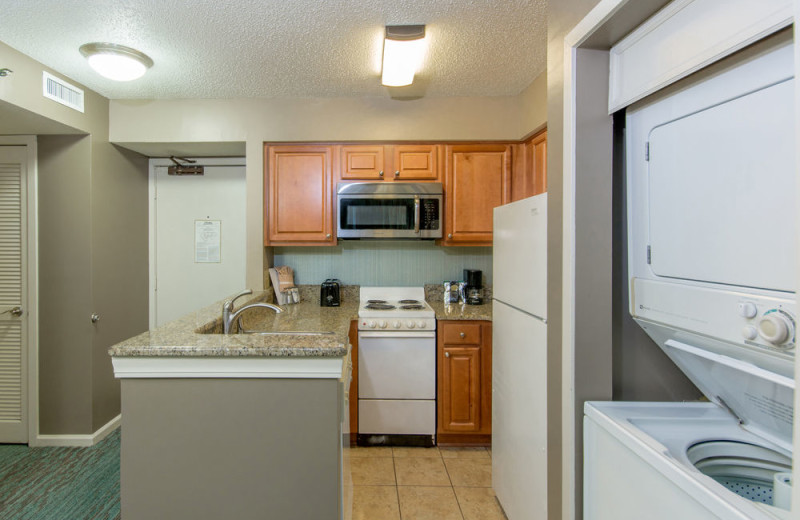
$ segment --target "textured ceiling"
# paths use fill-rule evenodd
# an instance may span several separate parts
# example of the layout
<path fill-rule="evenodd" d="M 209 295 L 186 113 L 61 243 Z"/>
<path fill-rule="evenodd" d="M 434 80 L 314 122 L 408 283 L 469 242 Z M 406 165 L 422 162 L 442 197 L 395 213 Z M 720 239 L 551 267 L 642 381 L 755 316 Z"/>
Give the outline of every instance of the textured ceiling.
<path fill-rule="evenodd" d="M 546 0 L 103 0 L 0 0 L 0 40 L 67 76 L 112 99 L 385 96 L 387 90 L 379 84 L 383 25 L 426 24 L 429 46 L 417 86 L 427 97 L 518 95 L 546 66 Z M 141 80 L 118 84 L 95 74 L 77 50 L 84 42 L 105 41 L 133 47 L 149 55 L 156 64 Z"/>

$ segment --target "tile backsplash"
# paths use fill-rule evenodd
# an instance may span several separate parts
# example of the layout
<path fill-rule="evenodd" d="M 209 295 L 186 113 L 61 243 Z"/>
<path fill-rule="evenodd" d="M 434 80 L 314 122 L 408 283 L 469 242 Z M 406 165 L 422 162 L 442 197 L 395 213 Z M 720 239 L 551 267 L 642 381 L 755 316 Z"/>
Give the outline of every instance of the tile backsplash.
<path fill-rule="evenodd" d="M 293 268 L 296 284 L 318 284 L 328 278 L 338 278 L 343 284 L 368 286 L 372 285 L 399 286 L 438 284 L 445 280 L 461 280 L 463 268 L 483 270 L 484 285 L 492 285 L 492 247 L 438 247 L 431 241 L 345 241 L 334 247 L 273 247 L 274 265 L 287 265 Z"/>

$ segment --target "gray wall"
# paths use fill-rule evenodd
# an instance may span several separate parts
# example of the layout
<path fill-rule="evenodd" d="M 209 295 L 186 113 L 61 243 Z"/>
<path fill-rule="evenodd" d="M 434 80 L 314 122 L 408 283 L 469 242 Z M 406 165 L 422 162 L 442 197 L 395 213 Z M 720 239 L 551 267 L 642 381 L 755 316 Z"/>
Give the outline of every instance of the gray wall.
<path fill-rule="evenodd" d="M 91 350 L 93 331 L 88 317 L 91 313 L 91 238 L 90 165 L 90 136 L 40 136 L 38 140 L 39 274 L 39 382 L 40 432 L 44 434 L 66 433 L 87 434 L 92 432 L 92 371 Z"/>
<path fill-rule="evenodd" d="M 464 268 L 483 270 L 485 284 L 491 284 L 492 270 L 492 247 L 438 247 L 431 241 L 340 241 L 337 247 L 274 247 L 274 265 L 288 265 L 294 269 L 296 284 L 317 284 L 328 278 L 338 278 L 345 284 L 361 285 L 410 286 L 439 283 L 446 280 L 461 280 Z"/>

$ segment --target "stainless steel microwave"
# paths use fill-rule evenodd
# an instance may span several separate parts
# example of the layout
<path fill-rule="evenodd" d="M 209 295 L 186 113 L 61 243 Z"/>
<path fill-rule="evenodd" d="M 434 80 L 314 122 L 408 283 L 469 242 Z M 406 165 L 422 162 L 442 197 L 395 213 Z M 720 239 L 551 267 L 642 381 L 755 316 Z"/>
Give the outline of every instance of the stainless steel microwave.
<path fill-rule="evenodd" d="M 337 190 L 337 239 L 434 239 L 442 237 L 443 192 L 441 183 L 373 182 L 360 182 L 356 183 L 339 183 Z"/>

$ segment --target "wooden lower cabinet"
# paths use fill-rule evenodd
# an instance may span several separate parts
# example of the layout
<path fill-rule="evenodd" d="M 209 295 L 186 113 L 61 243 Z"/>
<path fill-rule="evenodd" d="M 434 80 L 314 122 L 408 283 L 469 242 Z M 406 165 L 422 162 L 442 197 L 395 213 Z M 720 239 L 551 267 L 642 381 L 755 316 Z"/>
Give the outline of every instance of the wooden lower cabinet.
<path fill-rule="evenodd" d="M 491 441 L 491 363 L 492 359 L 491 342 L 491 322 L 483 321 L 468 321 L 442 320 L 437 322 L 438 327 L 437 340 L 437 442 L 441 445 L 489 445 Z"/>
<path fill-rule="evenodd" d="M 349 413 L 350 435 L 350 441 L 351 445 L 355 445 L 357 440 L 358 428 L 358 320 L 352 320 L 350 325 L 349 334 L 349 339 L 351 347 L 352 378 L 350 383 L 349 392 Z"/>

